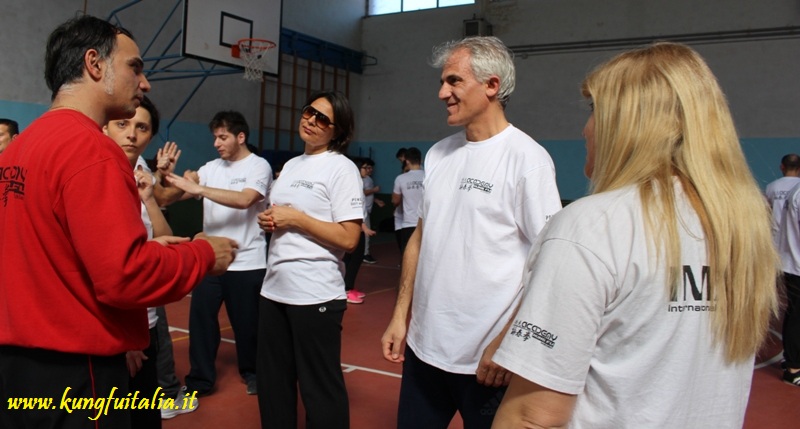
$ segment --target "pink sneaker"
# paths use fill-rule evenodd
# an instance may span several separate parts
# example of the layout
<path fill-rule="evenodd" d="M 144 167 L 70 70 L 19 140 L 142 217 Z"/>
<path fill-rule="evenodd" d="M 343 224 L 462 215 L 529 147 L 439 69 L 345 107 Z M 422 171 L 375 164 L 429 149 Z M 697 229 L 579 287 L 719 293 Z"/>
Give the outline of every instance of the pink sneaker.
<path fill-rule="evenodd" d="M 362 298 L 363 299 L 366 295 L 365 293 L 354 289 L 352 291 L 358 298 Z"/>
<path fill-rule="evenodd" d="M 360 304 L 364 302 L 362 297 L 358 297 L 356 290 L 352 290 L 347 292 L 347 302 L 353 304 Z"/>

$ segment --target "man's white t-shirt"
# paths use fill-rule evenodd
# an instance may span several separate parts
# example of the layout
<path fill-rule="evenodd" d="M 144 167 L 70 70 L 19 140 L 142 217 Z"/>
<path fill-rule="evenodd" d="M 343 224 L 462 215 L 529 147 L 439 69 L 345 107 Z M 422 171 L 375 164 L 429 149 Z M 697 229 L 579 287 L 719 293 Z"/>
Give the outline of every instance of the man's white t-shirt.
<path fill-rule="evenodd" d="M 416 275 L 407 343 L 423 362 L 452 373 L 474 374 L 483 351 L 490 341 L 499 334 L 513 313 L 521 288 L 522 268 L 531 245 L 548 218 L 561 208 L 552 159 L 541 146 L 523 132 L 510 125 L 505 130 L 485 141 L 468 143 L 463 131 L 438 142 L 426 153 L 424 191 L 421 216 L 424 227 Z"/>
<path fill-rule="evenodd" d="M 364 197 L 362 180 L 355 164 L 340 153 L 328 151 L 320 154 L 301 155 L 290 160 L 285 164 L 280 176 L 275 182 L 271 192 L 271 203 L 278 206 L 288 205 L 316 219 L 327 222 L 340 222 L 364 219 Z M 275 301 L 292 305 L 308 305 L 346 298 L 344 287 L 344 265 L 341 260 L 345 252 L 318 242 L 304 233 L 290 229 L 280 229 L 272 234 L 269 249 L 269 264 L 260 295 Z"/>
<path fill-rule="evenodd" d="M 705 236 L 698 219 L 679 186 L 675 184 L 683 272 L 677 296 L 671 299 L 667 286 L 664 261 L 656 261 L 649 248 L 638 190 L 634 187 L 593 195 L 574 202 L 552 218 L 540 235 L 525 265 L 525 290 L 520 309 L 493 360 L 521 377 L 553 390 L 578 396 L 569 428 L 614 429 L 635 428 L 738 428 L 742 426 L 751 383 L 753 359 L 737 364 L 727 363 L 722 350 L 713 344 L 709 321 L 715 303 L 709 296 Z"/>
<path fill-rule="evenodd" d="M 782 267 L 782 271 L 793 275 L 800 276 L 800 181 L 788 192 L 782 212 L 781 223 L 778 236 L 778 248 L 781 259 Z"/>
<path fill-rule="evenodd" d="M 424 170 L 411 170 L 398 176 L 395 180 L 393 189 L 393 193 L 402 196 L 402 210 L 403 214 L 401 228 L 413 228 L 417 226 L 420 207 L 424 191 L 424 179 L 425 175 Z"/>
<path fill-rule="evenodd" d="M 371 213 L 373 207 L 375 195 L 374 193 L 365 196 L 365 207 L 367 214 Z M 363 183 L 363 187 L 364 191 L 373 189 L 375 187 L 374 180 L 369 175 L 362 178 Z"/>
<path fill-rule="evenodd" d="M 268 201 L 268 193 L 272 180 L 272 171 L 267 161 L 252 153 L 246 157 L 234 162 L 218 159 L 208 162 L 198 170 L 200 185 L 232 191 L 241 191 L 247 188 L 255 190 L 264 198 L 246 209 L 236 209 L 219 204 L 207 198 L 203 199 L 203 231 L 210 236 L 221 236 L 230 238 L 238 243 L 235 260 L 229 266 L 228 271 L 246 271 L 266 268 L 266 241 L 263 232 L 257 224 L 257 214 L 266 209 Z"/>
<path fill-rule="evenodd" d="M 779 232 L 784 212 L 785 203 L 789 194 L 790 190 L 800 183 L 800 177 L 786 176 L 778 179 L 768 184 L 765 190 L 765 194 L 772 211 L 772 228 L 773 240 L 777 249 L 779 246 L 780 239 Z"/>
<path fill-rule="evenodd" d="M 154 235 L 153 225 L 144 203 L 140 201 L 141 209 L 141 215 L 142 221 L 146 229 L 148 240 L 152 239 Z M 148 307 L 148 323 L 149 329 L 155 328 L 158 318 L 155 307 Z M 143 157 L 139 156 L 133 169 L 138 169 L 140 165 L 144 171 L 152 174 L 152 173 Z M 155 185 L 155 176 L 153 179 Z"/>

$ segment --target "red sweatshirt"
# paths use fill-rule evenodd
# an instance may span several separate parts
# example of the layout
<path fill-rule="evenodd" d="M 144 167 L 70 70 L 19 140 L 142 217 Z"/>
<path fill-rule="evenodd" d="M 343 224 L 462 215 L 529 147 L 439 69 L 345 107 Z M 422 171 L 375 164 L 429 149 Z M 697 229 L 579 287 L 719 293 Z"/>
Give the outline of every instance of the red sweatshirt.
<path fill-rule="evenodd" d="M 214 251 L 207 242 L 200 240 L 185 244 L 166 246 L 148 240 L 140 215 L 140 201 L 128 161 L 123 152 L 91 119 L 74 110 L 49 111 L 31 124 L 0 156 L 0 344 L 97 355 L 109 355 L 146 348 L 149 343 L 146 307 L 162 305 L 184 297 L 214 265 Z"/>

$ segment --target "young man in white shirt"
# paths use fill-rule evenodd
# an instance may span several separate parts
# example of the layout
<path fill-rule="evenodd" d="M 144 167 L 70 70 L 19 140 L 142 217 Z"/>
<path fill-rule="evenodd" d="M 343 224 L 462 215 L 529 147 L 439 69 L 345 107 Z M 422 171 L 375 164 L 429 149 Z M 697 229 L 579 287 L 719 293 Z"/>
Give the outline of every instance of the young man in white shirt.
<path fill-rule="evenodd" d="M 392 202 L 395 207 L 402 206 L 403 218 L 399 232 L 400 244 L 400 253 L 403 254 L 408 241 L 416 228 L 419 217 L 419 210 L 423 195 L 424 190 L 424 186 L 423 182 L 425 175 L 421 165 L 421 161 L 422 157 L 419 149 L 413 147 L 408 149 L 405 156 L 405 160 L 408 170 L 395 179 L 392 196 Z"/>
<path fill-rule="evenodd" d="M 251 152 L 246 144 L 250 129 L 242 114 L 234 111 L 223 111 L 216 114 L 209 126 L 215 138 L 214 145 L 221 157 L 207 163 L 196 172 L 188 171 L 181 177 L 174 174 L 169 176 L 168 181 L 185 192 L 184 199 L 191 195 L 203 199 L 203 231 L 208 234 L 212 233 L 233 238 L 240 244 L 235 261 L 223 275 L 205 278 L 193 292 L 190 310 L 190 372 L 184 380 L 188 391 L 197 391 L 199 395 L 209 394 L 214 386 L 216 378 L 215 360 L 220 341 L 219 310 L 224 301 L 235 337 L 239 372 L 247 387 L 247 394 L 257 394 L 256 379 L 256 347 L 258 312 L 258 298 L 262 282 L 266 272 L 266 243 L 263 231 L 256 225 L 257 214 L 266 209 L 269 188 L 272 181 L 272 171 L 267 161 Z"/>
<path fill-rule="evenodd" d="M 800 155 L 794 154 L 788 154 L 781 158 L 780 170 L 783 176 L 771 182 L 766 186 L 765 193 L 767 199 L 772 210 L 773 221 L 772 225 L 773 239 L 777 248 L 780 242 L 779 232 L 784 211 L 784 207 L 789 193 L 800 181 Z"/>

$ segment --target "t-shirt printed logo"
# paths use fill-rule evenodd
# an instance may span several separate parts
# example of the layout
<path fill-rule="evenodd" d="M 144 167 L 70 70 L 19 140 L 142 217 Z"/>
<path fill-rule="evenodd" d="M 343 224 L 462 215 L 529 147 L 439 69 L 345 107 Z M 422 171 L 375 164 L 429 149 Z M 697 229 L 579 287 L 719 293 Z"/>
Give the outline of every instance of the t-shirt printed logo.
<path fill-rule="evenodd" d="M 493 184 L 488 182 L 473 178 L 462 178 L 460 183 L 459 190 L 463 190 L 468 192 L 472 190 L 477 190 L 489 194 L 492 192 Z"/>
<path fill-rule="evenodd" d="M 512 328 L 509 335 L 519 338 L 525 341 L 532 339 L 539 341 L 543 345 L 551 349 L 554 348 L 558 336 L 536 325 L 526 321 L 518 319 L 516 319 L 513 324 Z"/>
<path fill-rule="evenodd" d="M 363 208 L 364 203 L 364 199 L 363 197 L 360 197 L 356 198 L 352 198 L 350 204 L 351 208 Z"/>
<path fill-rule="evenodd" d="M 296 180 L 290 185 L 292 189 L 293 188 L 300 188 L 313 189 L 314 185 L 314 183 L 309 181 L 303 180 Z"/>
<path fill-rule="evenodd" d="M 415 190 L 424 189 L 423 181 L 412 181 L 407 183 L 406 184 L 406 189 L 409 190 Z"/>
<path fill-rule="evenodd" d="M 669 312 L 679 313 L 686 312 L 707 312 L 716 310 L 716 300 L 712 295 L 712 288 L 708 283 L 710 270 L 708 266 L 703 266 L 699 273 L 699 280 L 691 266 L 686 265 L 682 267 L 682 280 L 677 289 L 671 295 L 667 310 Z"/>
<path fill-rule="evenodd" d="M 11 166 L 9 167 L 0 167 L 0 185 L 3 189 L 2 196 L 3 207 L 7 206 L 8 200 L 10 196 L 19 199 L 24 199 L 25 180 L 27 172 L 27 169 L 17 166 Z"/>
<path fill-rule="evenodd" d="M 243 184 L 247 182 L 247 179 L 245 178 L 232 178 L 230 184 L 232 186 L 239 184 Z"/>

